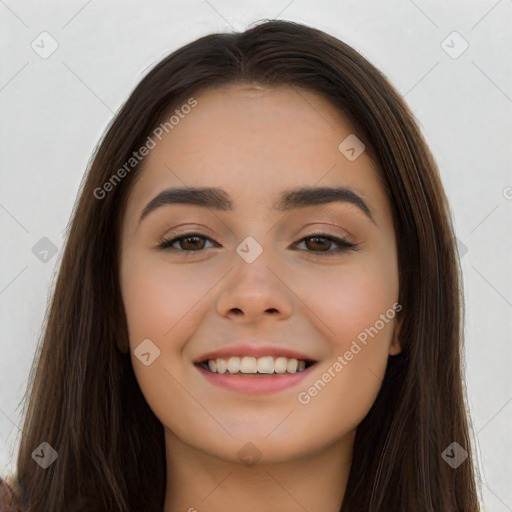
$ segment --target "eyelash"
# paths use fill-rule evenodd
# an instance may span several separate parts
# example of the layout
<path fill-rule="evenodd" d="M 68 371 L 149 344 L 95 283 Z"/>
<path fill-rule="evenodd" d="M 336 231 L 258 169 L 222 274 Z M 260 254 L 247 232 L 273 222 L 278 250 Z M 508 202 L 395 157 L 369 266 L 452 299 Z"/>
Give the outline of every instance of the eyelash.
<path fill-rule="evenodd" d="M 300 239 L 299 243 L 306 240 L 314 238 L 322 238 L 333 242 L 341 246 L 337 249 L 324 251 L 304 251 L 307 252 L 312 252 L 321 256 L 332 256 L 351 251 L 357 250 L 357 245 L 349 242 L 341 238 L 332 236 L 326 233 L 316 233 Z M 193 250 L 189 250 L 177 249 L 171 246 L 175 243 L 188 238 L 202 238 L 213 243 L 214 241 L 210 238 L 197 233 L 176 233 L 174 237 L 160 240 L 160 244 L 158 245 L 158 249 L 169 251 L 176 253 L 181 253 L 186 256 L 203 251 L 205 249 Z"/>

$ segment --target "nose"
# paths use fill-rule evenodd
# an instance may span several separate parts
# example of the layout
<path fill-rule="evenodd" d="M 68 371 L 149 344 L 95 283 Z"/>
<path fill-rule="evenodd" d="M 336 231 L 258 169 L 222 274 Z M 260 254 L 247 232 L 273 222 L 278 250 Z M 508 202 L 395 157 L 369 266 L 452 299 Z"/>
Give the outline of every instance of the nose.
<path fill-rule="evenodd" d="M 285 278 L 280 276 L 279 266 L 269 261 L 264 252 L 253 262 L 249 263 L 241 259 L 235 263 L 235 267 L 228 274 L 221 285 L 221 290 L 216 304 L 218 313 L 223 316 L 239 322 L 256 322 L 270 317 L 281 320 L 291 317 L 293 307 L 294 295 Z"/>

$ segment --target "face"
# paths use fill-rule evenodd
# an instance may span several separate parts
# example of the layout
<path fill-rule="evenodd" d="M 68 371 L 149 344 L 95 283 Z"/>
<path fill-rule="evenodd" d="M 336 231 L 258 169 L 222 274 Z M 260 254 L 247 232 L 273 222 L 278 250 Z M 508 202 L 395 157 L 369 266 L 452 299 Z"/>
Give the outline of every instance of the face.
<path fill-rule="evenodd" d="M 237 463 L 248 456 L 272 463 L 307 456 L 346 442 L 370 409 L 381 386 L 389 355 L 400 352 L 396 337 L 399 286 L 395 238 L 390 205 L 379 181 L 376 165 L 352 137 L 339 149 L 340 143 L 355 132 L 346 118 L 324 99 L 313 93 L 284 86 L 275 88 L 233 85 L 199 94 L 194 108 L 181 110 L 180 121 L 149 152 L 140 175 L 131 192 L 123 220 L 120 271 L 122 295 L 128 323 L 131 358 L 136 377 L 147 402 L 166 429 L 166 443 Z M 185 197 L 163 191 L 186 187 L 214 188 L 218 194 L 195 193 Z M 338 189 L 337 193 L 314 194 L 318 188 Z M 289 193 L 298 189 L 312 189 L 312 194 Z"/>

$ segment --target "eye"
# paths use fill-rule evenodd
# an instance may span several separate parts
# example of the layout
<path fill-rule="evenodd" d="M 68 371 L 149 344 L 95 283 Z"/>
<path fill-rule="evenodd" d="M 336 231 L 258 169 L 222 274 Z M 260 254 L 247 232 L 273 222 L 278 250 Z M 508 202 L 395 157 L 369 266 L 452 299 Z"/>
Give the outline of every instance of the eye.
<path fill-rule="evenodd" d="M 357 250 L 357 246 L 341 238 L 321 233 L 317 233 L 304 238 L 293 245 L 297 247 L 303 243 L 307 247 L 306 252 L 312 252 L 322 256 L 329 256 L 346 252 L 352 250 Z M 157 248 L 186 255 L 190 255 L 210 247 L 205 247 L 205 241 L 213 244 L 210 248 L 214 246 L 220 247 L 221 246 L 210 238 L 197 233 L 181 233 L 176 237 L 161 240 Z M 339 246 L 336 248 L 332 248 L 333 244 Z"/>
<path fill-rule="evenodd" d="M 307 246 L 317 249 L 309 252 L 317 253 L 322 256 L 329 256 L 342 253 L 351 250 L 356 250 L 356 245 L 349 242 L 341 238 L 321 233 L 316 234 L 304 238 L 295 246 L 297 246 L 303 243 Z M 333 249 L 329 249 L 333 244 L 339 246 Z M 313 244 L 307 244 L 312 240 Z"/>
<path fill-rule="evenodd" d="M 200 234 L 194 233 L 185 233 L 177 237 L 162 240 L 158 247 L 158 248 L 172 251 L 173 252 L 181 252 L 187 254 L 194 252 L 199 252 L 200 250 L 205 248 L 203 243 L 201 243 L 201 239 L 213 242 L 211 239 Z M 173 247 L 177 244 L 182 244 L 184 243 L 190 247 L 186 248 L 179 248 Z"/>

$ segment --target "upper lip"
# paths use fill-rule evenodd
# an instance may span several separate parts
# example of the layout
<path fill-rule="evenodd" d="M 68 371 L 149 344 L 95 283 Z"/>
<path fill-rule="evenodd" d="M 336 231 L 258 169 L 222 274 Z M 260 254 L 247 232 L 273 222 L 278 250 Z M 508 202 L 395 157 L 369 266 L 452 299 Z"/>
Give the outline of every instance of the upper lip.
<path fill-rule="evenodd" d="M 314 359 L 300 352 L 293 350 L 281 347 L 269 345 L 258 345 L 258 346 L 247 344 L 237 344 L 235 345 L 229 345 L 201 356 L 194 361 L 195 363 L 199 363 L 218 358 L 228 358 L 232 356 L 236 356 L 240 357 L 247 356 L 256 358 L 266 356 L 294 358 L 307 361 L 314 361 Z"/>

